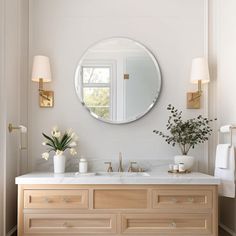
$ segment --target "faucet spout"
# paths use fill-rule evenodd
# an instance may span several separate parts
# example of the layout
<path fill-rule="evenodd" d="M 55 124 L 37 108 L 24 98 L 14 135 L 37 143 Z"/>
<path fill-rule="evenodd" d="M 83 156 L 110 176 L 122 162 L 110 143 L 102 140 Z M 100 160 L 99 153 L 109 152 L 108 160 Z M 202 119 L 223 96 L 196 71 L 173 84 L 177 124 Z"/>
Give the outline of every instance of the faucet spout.
<path fill-rule="evenodd" d="M 119 163 L 118 172 L 123 172 L 124 171 L 122 165 L 122 154 L 123 153 L 119 152 Z"/>

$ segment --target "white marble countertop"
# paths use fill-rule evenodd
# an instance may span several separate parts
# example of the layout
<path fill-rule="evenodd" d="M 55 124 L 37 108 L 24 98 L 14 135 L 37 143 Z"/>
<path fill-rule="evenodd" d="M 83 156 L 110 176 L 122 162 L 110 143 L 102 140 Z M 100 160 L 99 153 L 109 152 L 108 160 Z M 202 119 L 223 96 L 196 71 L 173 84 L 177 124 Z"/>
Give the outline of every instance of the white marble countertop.
<path fill-rule="evenodd" d="M 77 175 L 73 172 L 69 173 L 59 174 L 39 172 L 31 173 L 17 177 L 15 180 L 16 184 L 175 184 L 206 185 L 216 185 L 220 184 L 220 179 L 216 178 L 216 177 L 197 172 L 194 172 L 186 174 L 172 174 L 165 171 L 159 172 L 151 172 L 145 173 L 146 176 L 141 176 L 138 174 L 133 176 L 129 176 L 125 174 L 113 173 L 110 177 L 107 173 L 101 172 L 100 174 L 91 176 L 85 176 Z"/>

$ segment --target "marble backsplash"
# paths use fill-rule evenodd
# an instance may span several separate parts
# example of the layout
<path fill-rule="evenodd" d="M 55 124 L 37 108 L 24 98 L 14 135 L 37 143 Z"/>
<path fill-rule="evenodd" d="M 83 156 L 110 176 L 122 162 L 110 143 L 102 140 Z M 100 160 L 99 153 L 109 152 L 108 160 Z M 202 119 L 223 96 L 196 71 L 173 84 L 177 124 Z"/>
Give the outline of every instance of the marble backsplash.
<path fill-rule="evenodd" d="M 155 159 L 151 159 L 145 158 L 137 160 L 133 159 L 123 158 L 123 165 L 124 171 L 128 171 L 129 165 L 130 165 L 130 161 L 136 161 L 137 165 L 134 165 L 134 167 L 138 166 L 144 169 L 148 172 L 153 172 L 165 169 L 166 170 L 168 169 L 168 165 L 174 163 L 173 158 L 166 159 L 161 159 L 159 158 Z M 88 171 L 91 172 L 100 172 L 107 171 L 108 165 L 103 163 L 111 161 L 112 163 L 112 167 L 114 172 L 118 170 L 118 165 L 119 159 L 113 159 L 93 158 L 87 158 L 88 162 Z M 35 166 L 37 167 L 32 171 L 50 172 L 53 172 L 53 158 L 51 158 L 47 161 L 43 159 L 38 160 Z M 71 157 L 67 157 L 66 166 L 66 172 L 78 172 L 79 170 L 79 160 L 80 159 L 69 156 Z M 199 170 L 198 169 L 198 164 L 196 161 L 194 168 L 195 171 Z"/>

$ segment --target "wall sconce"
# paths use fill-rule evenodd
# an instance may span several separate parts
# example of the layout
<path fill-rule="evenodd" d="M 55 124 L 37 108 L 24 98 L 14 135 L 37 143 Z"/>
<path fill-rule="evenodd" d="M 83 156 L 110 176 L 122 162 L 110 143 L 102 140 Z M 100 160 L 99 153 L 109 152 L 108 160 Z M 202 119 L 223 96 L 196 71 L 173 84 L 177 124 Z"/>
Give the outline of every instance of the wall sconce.
<path fill-rule="evenodd" d="M 210 81 L 209 69 L 207 60 L 203 57 L 198 57 L 200 58 L 195 58 L 192 60 L 191 77 L 190 82 L 194 84 L 198 84 L 198 91 L 194 92 L 188 92 L 187 95 L 187 108 L 190 109 L 200 109 L 201 103 L 200 103 L 202 92 L 202 84 L 207 83 L 211 82 Z"/>
<path fill-rule="evenodd" d="M 40 83 L 39 84 L 39 106 L 42 107 L 53 107 L 54 105 L 54 92 L 52 91 L 47 91 L 43 89 L 43 83 L 46 82 L 51 82 L 52 80 L 51 75 L 50 62 L 48 57 L 37 55 L 39 56 L 35 56 L 33 61 L 32 76 L 32 81 Z"/>

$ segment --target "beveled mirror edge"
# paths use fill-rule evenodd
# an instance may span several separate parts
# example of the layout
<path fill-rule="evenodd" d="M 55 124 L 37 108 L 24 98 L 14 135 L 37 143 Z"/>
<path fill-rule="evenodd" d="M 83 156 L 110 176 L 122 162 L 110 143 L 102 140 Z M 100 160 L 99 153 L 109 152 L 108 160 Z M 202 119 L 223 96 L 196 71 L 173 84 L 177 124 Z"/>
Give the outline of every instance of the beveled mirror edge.
<path fill-rule="evenodd" d="M 79 63 L 78 63 L 76 68 L 74 80 L 75 84 L 75 91 L 77 96 L 84 108 L 89 112 L 91 116 L 97 120 L 107 123 L 116 125 L 121 124 L 126 124 L 131 123 L 137 121 L 149 113 L 153 108 L 156 104 L 160 96 L 162 87 L 162 75 L 160 67 L 158 61 L 156 57 L 149 48 L 145 46 L 145 45 L 138 41 L 128 37 L 124 37 L 118 36 L 116 37 L 111 37 L 105 38 L 95 42 L 88 47 L 84 52 L 79 60 Z M 160 76 L 159 80 L 159 84 L 160 84 L 155 97 L 153 101 L 146 110 L 139 115 L 131 119 L 127 119 L 126 121 L 115 121 L 104 119 L 100 117 L 90 110 L 85 104 L 82 97 L 81 98 L 81 93 L 79 92 L 81 87 L 81 81 L 76 78 L 80 78 L 79 75 L 82 62 L 87 53 L 88 49 L 103 41 L 107 41 L 112 39 L 126 39 L 134 42 L 144 49 L 152 59 L 152 60 L 156 67 L 157 71 Z"/>

